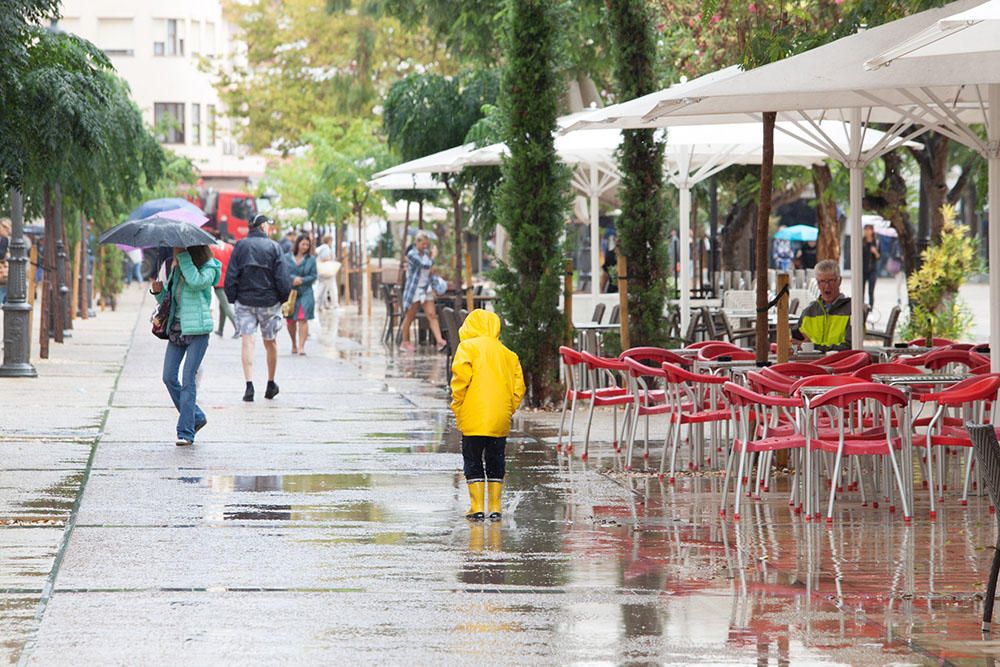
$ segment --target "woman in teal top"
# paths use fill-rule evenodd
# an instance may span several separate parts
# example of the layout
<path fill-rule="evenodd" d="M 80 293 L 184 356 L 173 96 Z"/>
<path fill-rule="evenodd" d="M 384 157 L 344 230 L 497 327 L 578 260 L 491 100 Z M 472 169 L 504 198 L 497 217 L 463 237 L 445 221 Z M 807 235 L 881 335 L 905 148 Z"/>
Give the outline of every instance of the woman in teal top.
<path fill-rule="evenodd" d="M 196 375 L 207 350 L 209 335 L 214 326 L 211 304 L 213 289 L 221 274 L 221 263 L 213 257 L 208 246 L 195 246 L 190 248 L 174 248 L 173 266 L 167 279 L 166 289 L 161 281 L 153 281 L 150 292 L 155 295 L 158 302 L 162 302 L 168 292 L 171 297 L 167 328 L 169 335 L 164 361 L 162 379 L 179 414 L 176 430 L 176 446 L 193 445 L 195 433 L 207 424 L 207 418 L 196 402 Z M 184 364 L 180 382 L 178 378 L 182 360 Z"/>
<path fill-rule="evenodd" d="M 317 266 L 313 251 L 313 245 L 310 235 L 303 234 L 298 237 L 293 248 L 293 252 L 285 255 L 289 267 L 293 288 L 297 293 L 294 311 L 291 316 L 286 318 L 288 331 L 292 341 L 292 354 L 305 355 L 304 347 L 308 334 L 308 322 L 314 318 L 314 297 L 312 285 L 317 280 Z"/>

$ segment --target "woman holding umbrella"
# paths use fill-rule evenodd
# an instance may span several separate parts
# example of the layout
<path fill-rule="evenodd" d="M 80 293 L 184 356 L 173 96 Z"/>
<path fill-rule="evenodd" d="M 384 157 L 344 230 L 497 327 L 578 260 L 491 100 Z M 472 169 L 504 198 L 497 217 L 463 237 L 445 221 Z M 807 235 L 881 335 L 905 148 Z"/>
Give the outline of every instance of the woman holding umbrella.
<path fill-rule="evenodd" d="M 214 327 L 211 303 L 213 289 L 221 274 L 221 265 L 206 244 L 186 248 L 175 247 L 173 253 L 173 265 L 166 282 L 154 281 L 150 290 L 161 303 L 170 294 L 170 304 L 167 328 L 169 335 L 164 361 L 162 379 L 179 414 L 176 430 L 176 446 L 193 445 L 196 432 L 207 424 L 207 418 L 196 402 L 196 375 L 207 350 L 210 334 Z"/>

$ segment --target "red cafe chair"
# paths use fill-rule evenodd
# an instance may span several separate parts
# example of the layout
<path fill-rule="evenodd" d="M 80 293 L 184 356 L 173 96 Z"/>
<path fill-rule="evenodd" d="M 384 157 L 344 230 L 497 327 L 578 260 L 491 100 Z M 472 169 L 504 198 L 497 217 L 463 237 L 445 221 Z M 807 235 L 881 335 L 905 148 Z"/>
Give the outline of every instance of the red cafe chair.
<path fill-rule="evenodd" d="M 581 352 L 566 346 L 560 346 L 559 351 L 566 387 L 563 398 L 560 424 L 557 438 L 556 451 L 561 453 L 563 433 L 567 411 L 571 415 L 566 447 L 567 451 L 572 451 L 573 445 L 573 433 L 575 421 L 575 414 L 578 400 L 589 400 L 593 393 L 593 386 L 588 383 L 589 376 L 585 362 Z M 627 389 L 623 387 L 613 384 L 603 387 L 599 387 L 595 390 L 599 396 L 605 397 L 625 395 Z"/>

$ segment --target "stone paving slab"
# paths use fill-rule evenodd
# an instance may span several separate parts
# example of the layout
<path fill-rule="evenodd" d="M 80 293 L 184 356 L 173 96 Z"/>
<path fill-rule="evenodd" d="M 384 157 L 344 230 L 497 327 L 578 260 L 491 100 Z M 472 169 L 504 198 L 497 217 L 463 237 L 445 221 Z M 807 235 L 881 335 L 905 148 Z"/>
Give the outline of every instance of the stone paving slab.
<path fill-rule="evenodd" d="M 354 521 L 357 525 L 391 523 L 396 531 L 399 524 L 422 525 L 439 506 L 454 506 L 460 485 L 451 465 L 438 470 L 422 470 L 389 476 L 378 472 L 322 472 L 294 473 L 268 467 L 267 474 L 219 474 L 201 470 L 185 470 L 180 473 L 143 470 L 94 471 L 88 483 L 88 500 L 78 516 L 78 525 L 129 526 L 234 526 L 269 522 L 286 526 L 340 524 Z M 403 493 L 420 498 L 420 503 L 412 506 L 399 504 Z"/>
<path fill-rule="evenodd" d="M 63 524 L 71 512 L 81 484 L 83 475 L 77 470 L 64 470 L 24 470 L 0 472 L 0 525 L 45 522 Z"/>
<path fill-rule="evenodd" d="M 16 435 L 9 435 L 0 440 L 0 487 L 5 485 L 5 476 L 8 471 L 27 470 L 80 470 L 85 466 L 92 449 L 92 442 L 86 439 L 63 441 L 42 437 L 23 439 Z"/>
<path fill-rule="evenodd" d="M 0 528 L 2 540 L 0 551 L 0 591 L 41 591 L 46 583 L 63 536 L 63 526 L 51 527 L 25 527 L 5 526 Z"/>

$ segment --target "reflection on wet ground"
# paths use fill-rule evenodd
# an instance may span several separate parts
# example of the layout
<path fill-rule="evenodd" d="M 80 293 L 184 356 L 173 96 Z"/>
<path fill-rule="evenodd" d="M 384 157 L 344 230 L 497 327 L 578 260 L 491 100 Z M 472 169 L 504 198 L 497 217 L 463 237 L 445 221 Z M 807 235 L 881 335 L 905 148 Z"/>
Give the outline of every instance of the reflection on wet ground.
<path fill-rule="evenodd" d="M 546 428 L 533 428 L 529 414 L 508 442 L 508 471 L 503 521 L 470 523 L 462 518 L 467 502 L 461 471 L 459 438 L 447 413 L 442 355 L 403 355 L 381 348 L 375 331 L 344 313 L 335 331 L 321 331 L 311 361 L 347 376 L 359 371 L 407 400 L 337 411 L 322 392 L 311 390 L 274 407 L 292 424 L 310 420 L 301 439 L 270 442 L 265 454 L 225 455 L 228 440 L 177 453 L 127 444 L 131 462 L 106 457 L 115 443 L 101 443 L 64 564 L 30 658 L 37 663 L 57 662 L 73 649 L 76 661 L 175 662 L 179 645 L 191 662 L 317 662 L 565 664 L 574 662 L 744 664 L 990 664 L 1000 645 L 980 637 L 981 597 L 998 529 L 984 497 L 944 506 L 933 524 L 919 503 L 912 526 L 883 510 L 845 501 L 833 525 L 806 523 L 786 505 L 788 478 L 779 476 L 765 500 L 750 501 L 738 523 L 718 517 L 722 478 L 683 476 L 674 487 L 642 472 L 628 474 L 608 444 L 597 442 L 590 463 L 557 456 Z M 4 633 L 31 626 L 35 605 L 25 603 L 17 573 L 0 573 L 0 619 Z M 230 422 L 246 434 L 271 417 L 245 410 Z M 60 513 L 58 481 L 41 495 Z M 341 424 L 364 422 L 345 432 Z"/>

